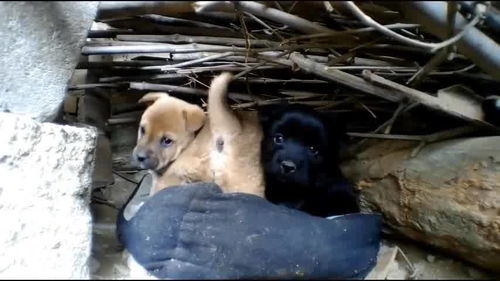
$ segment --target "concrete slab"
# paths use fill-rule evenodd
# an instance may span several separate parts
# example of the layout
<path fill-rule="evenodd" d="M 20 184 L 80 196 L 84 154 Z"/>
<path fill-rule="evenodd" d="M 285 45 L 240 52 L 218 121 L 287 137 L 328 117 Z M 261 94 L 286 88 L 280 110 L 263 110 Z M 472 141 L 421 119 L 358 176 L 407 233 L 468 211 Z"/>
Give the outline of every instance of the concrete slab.
<path fill-rule="evenodd" d="M 37 122 L 25 116 L 0 112 L 0 174 L 2 178 L 0 182 L 0 219 L 2 223 L 0 234 L 0 279 L 86 279 L 90 278 L 89 265 L 91 243 L 92 219 L 89 206 L 94 165 L 97 131 L 92 128 L 82 128 Z"/>
<path fill-rule="evenodd" d="M 14 1 L 0 2 L 0 39 L 0 93 L 0 111 L 8 111 L 27 115 L 39 121 L 54 121 L 61 109 L 67 86 L 76 65 L 83 44 L 96 14 L 98 1 L 87 2 L 37 1 L 32 2 Z"/>

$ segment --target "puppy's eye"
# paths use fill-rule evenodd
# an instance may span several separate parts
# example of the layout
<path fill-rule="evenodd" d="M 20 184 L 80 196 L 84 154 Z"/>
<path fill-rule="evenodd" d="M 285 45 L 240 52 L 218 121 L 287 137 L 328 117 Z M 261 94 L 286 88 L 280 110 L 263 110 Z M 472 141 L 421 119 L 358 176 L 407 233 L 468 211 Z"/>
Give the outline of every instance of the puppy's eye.
<path fill-rule="evenodd" d="M 144 135 L 145 133 L 145 127 L 144 126 L 140 126 L 140 135 Z"/>
<path fill-rule="evenodd" d="M 170 146 L 171 144 L 172 146 L 173 141 L 172 139 L 165 137 L 163 137 L 160 142 L 161 146 L 166 147 Z"/>
<path fill-rule="evenodd" d="M 309 150 L 312 154 L 316 156 L 319 152 L 317 148 L 313 146 L 311 146 L 310 145 Z"/>
<path fill-rule="evenodd" d="M 284 138 L 283 137 L 281 134 L 276 134 L 273 139 L 276 144 L 279 144 L 283 143 Z"/>

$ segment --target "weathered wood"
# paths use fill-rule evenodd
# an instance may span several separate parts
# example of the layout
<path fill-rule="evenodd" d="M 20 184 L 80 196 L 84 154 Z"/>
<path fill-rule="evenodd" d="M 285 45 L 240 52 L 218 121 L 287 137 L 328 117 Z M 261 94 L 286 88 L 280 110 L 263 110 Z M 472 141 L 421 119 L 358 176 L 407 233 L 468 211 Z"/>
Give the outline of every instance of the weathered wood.
<path fill-rule="evenodd" d="M 383 213 L 385 223 L 400 234 L 432 246 L 493 271 L 500 272 L 500 172 L 500 151 L 498 147 L 500 137 L 479 137 L 477 138 L 454 139 L 424 146 L 415 157 L 411 157 L 412 151 L 417 147 L 416 143 L 401 141 L 375 141 L 364 151 L 357 153 L 354 159 L 344 162 L 342 166 L 343 173 L 360 189 L 362 210 Z"/>

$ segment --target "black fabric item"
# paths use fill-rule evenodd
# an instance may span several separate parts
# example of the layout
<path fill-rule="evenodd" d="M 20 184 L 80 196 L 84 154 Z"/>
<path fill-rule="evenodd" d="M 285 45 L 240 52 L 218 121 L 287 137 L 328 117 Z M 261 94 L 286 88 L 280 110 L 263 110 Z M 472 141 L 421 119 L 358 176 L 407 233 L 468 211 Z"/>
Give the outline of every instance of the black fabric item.
<path fill-rule="evenodd" d="M 159 278 L 188 279 L 288 279 L 343 278 L 362 279 L 375 264 L 380 240 L 381 217 L 377 215 L 363 214 L 350 214 L 328 219 L 312 216 L 302 212 L 273 204 L 257 196 L 238 193 L 224 194 L 216 184 L 196 183 L 188 185 L 172 187 L 162 190 L 147 200 L 131 220 L 127 222 L 122 216 L 118 221 L 118 232 L 120 241 L 141 265 L 153 275 Z"/>

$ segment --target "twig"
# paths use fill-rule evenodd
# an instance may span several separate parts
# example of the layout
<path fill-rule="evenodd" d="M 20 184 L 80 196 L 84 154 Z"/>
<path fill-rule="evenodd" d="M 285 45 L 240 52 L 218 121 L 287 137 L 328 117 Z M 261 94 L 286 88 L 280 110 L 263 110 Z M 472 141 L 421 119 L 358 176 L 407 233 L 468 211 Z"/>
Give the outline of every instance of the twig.
<path fill-rule="evenodd" d="M 382 33 L 395 39 L 401 42 L 406 44 L 429 49 L 432 53 L 442 48 L 452 44 L 460 40 L 465 33 L 467 31 L 478 23 L 483 13 L 477 12 L 475 18 L 466 25 L 463 30 L 453 37 L 440 43 L 428 43 L 408 38 L 390 30 L 381 25 L 365 14 L 351 1 L 343 2 L 344 6 L 350 10 L 355 16 L 365 24 L 375 28 Z"/>
<path fill-rule="evenodd" d="M 364 104 L 358 101 L 357 101 L 363 108 L 369 112 L 374 119 L 377 119 L 377 117 L 375 113 L 369 108 Z"/>
<path fill-rule="evenodd" d="M 413 67 L 409 67 L 389 66 L 327 66 L 329 67 L 325 67 L 329 70 L 333 69 L 350 70 L 388 70 L 406 72 L 413 72 L 417 70 L 417 69 Z"/>
<path fill-rule="evenodd" d="M 268 61 L 264 61 L 249 68 L 237 74 L 233 77 L 233 81 L 234 80 L 244 75 L 245 75 L 250 72 L 259 67 L 264 66 L 267 62 Z M 276 57 L 276 59 L 277 59 L 288 54 L 288 52 L 284 52 Z"/>
<path fill-rule="evenodd" d="M 376 30 L 375 28 L 371 27 L 364 27 L 364 28 L 348 30 L 344 31 L 333 31 L 324 33 L 320 33 L 298 36 L 287 39 L 282 43 L 287 43 L 287 42 L 300 40 L 307 39 L 311 39 L 327 37 L 333 37 L 360 33 L 369 32 Z M 397 24 L 392 24 L 386 25 L 383 27 L 390 29 L 414 28 L 421 26 L 418 24 L 405 24 L 395 23 Z"/>
<path fill-rule="evenodd" d="M 468 66 L 457 70 L 450 71 L 432 72 L 429 74 L 436 75 L 452 75 L 468 71 L 472 69 L 477 65 L 474 64 L 472 64 Z"/>
<path fill-rule="evenodd" d="M 400 140 L 411 141 L 422 141 L 423 137 L 421 136 L 407 135 L 396 135 L 380 134 L 364 133 L 348 132 L 347 135 L 353 137 L 371 138 L 382 139 Z"/>
<path fill-rule="evenodd" d="M 290 57 L 293 62 L 304 71 L 313 73 L 328 80 L 336 82 L 372 95 L 374 95 L 394 102 L 398 102 L 402 99 L 397 92 L 376 86 L 354 75 L 335 69 L 329 70 L 322 64 L 317 63 L 311 60 L 307 59 L 302 55 L 298 53 L 292 53 Z"/>
<path fill-rule="evenodd" d="M 292 11 L 295 7 L 298 2 L 299 1 L 294 1 L 291 6 L 287 12 L 289 13 L 293 12 Z"/>
<path fill-rule="evenodd" d="M 427 143 L 431 143 L 448 139 L 453 138 L 477 131 L 478 129 L 472 126 L 463 126 L 431 134 L 425 135 L 392 135 L 384 134 L 362 133 L 358 133 L 352 132 L 348 133 L 349 136 L 358 137 L 370 138 L 389 139 L 406 140 L 413 141 L 419 141 Z"/>
<path fill-rule="evenodd" d="M 428 143 L 445 140 L 448 139 L 460 136 L 477 131 L 479 129 L 473 126 L 461 126 L 463 127 L 459 127 L 443 131 L 428 135 L 424 137 L 424 140 Z"/>
<path fill-rule="evenodd" d="M 122 83 L 92 83 L 90 84 L 80 84 L 72 85 L 68 87 L 68 90 L 81 90 L 86 89 L 105 88 L 118 88 L 119 86 L 123 86 L 126 84 Z"/>
<path fill-rule="evenodd" d="M 440 64 L 447 59 L 448 55 L 451 51 L 453 45 L 449 45 L 441 51 L 439 52 L 429 60 L 425 66 L 415 73 L 415 75 L 410 78 L 406 83 L 408 85 L 412 87 L 417 86 L 424 76 L 428 74 L 432 69 L 436 67 Z M 458 10 L 457 8 L 457 4 L 451 1 L 448 4 L 447 14 L 448 26 L 448 39 L 453 37 L 455 22 L 456 14 Z"/>
<path fill-rule="evenodd" d="M 245 14 L 253 19 L 260 24 L 266 28 L 267 28 L 282 41 L 285 39 L 274 29 L 258 18 L 252 14 L 247 12 L 244 12 Z"/>
<path fill-rule="evenodd" d="M 410 270 L 410 275 L 415 275 L 416 271 L 415 267 L 413 265 L 404 253 L 401 248 L 397 247 L 398 251 L 401 255 L 407 264 Z"/>
<path fill-rule="evenodd" d="M 123 54 L 146 53 L 185 53 L 208 52 L 226 52 L 230 51 L 237 52 L 243 52 L 246 50 L 244 48 L 232 47 L 225 47 L 203 48 L 184 49 L 180 49 L 178 45 L 166 45 L 144 45 L 122 46 L 84 46 L 82 49 L 82 55 L 100 55 Z"/>
<path fill-rule="evenodd" d="M 139 183 L 126 177 L 114 170 L 113 169 L 113 173 L 123 179 L 127 181 L 136 185 Z"/>
<path fill-rule="evenodd" d="M 182 43 L 192 43 L 213 44 L 218 45 L 237 46 L 244 47 L 246 43 L 245 39 L 225 37 L 201 36 L 187 36 L 179 34 L 175 34 L 171 35 L 117 35 L 116 38 L 118 40 L 125 41 L 148 42 L 175 43 L 177 44 Z M 258 39 L 250 40 L 251 45 L 256 46 L 264 46 L 277 45 L 278 43 L 273 41 Z"/>
<path fill-rule="evenodd" d="M 477 128 L 470 126 L 462 126 L 464 127 L 459 127 L 443 131 L 428 135 L 424 136 L 424 137 L 420 144 L 411 152 L 410 157 L 413 158 L 417 156 L 417 155 L 427 144 L 448 139 L 454 138 L 468 134 L 477 131 Z"/>
<path fill-rule="evenodd" d="M 136 16 L 139 18 L 142 18 L 150 21 L 154 23 L 158 23 L 167 26 L 187 26 L 199 28 L 204 28 L 222 30 L 229 32 L 234 31 L 228 27 L 199 21 L 180 18 L 155 14 L 147 14 L 145 15 Z"/>
<path fill-rule="evenodd" d="M 328 82 L 323 80 L 313 79 L 293 79 L 295 78 L 289 79 L 278 79 L 262 77 L 253 78 L 249 77 L 248 82 L 252 83 L 265 84 L 279 83 L 288 84 L 292 84 L 290 83 L 297 84 L 328 84 Z M 240 79 L 235 79 L 238 80 L 242 80 Z"/>
<path fill-rule="evenodd" d="M 124 34 L 133 34 L 136 32 L 126 29 L 112 29 L 108 30 L 89 30 L 87 37 L 88 38 L 114 38 L 119 35 Z"/>
<path fill-rule="evenodd" d="M 273 104 L 278 104 L 285 101 L 289 101 L 305 99 L 310 98 L 308 97 L 288 97 L 284 98 L 278 98 L 265 100 L 261 101 L 257 101 L 245 103 L 240 104 L 231 106 L 235 109 L 241 109 L 248 108 L 256 106 L 256 107 Z"/>
<path fill-rule="evenodd" d="M 447 58 L 448 54 L 448 50 L 449 49 L 445 48 L 432 57 L 426 64 L 426 65 L 417 71 L 406 83 L 408 85 L 412 87 L 415 87 L 422 79 L 425 75 L 432 71 L 433 67 L 434 68 L 443 62 Z"/>
<path fill-rule="evenodd" d="M 319 25 L 299 17 L 279 10 L 274 8 L 267 7 L 264 5 L 257 2 L 251 1 L 242 1 L 240 2 L 236 1 L 232 3 L 237 6 L 243 11 L 248 12 L 254 15 L 274 21 L 288 26 L 293 29 L 306 33 L 314 33 L 331 31 L 330 29 Z"/>
<path fill-rule="evenodd" d="M 264 61 L 246 69 L 239 73 L 233 76 L 233 80 L 236 79 L 237 79 L 242 76 L 247 74 L 252 71 L 260 67 L 265 65 L 265 64 L 269 62 L 265 61 Z"/>
<path fill-rule="evenodd" d="M 248 70 L 248 66 L 244 67 L 231 65 L 219 65 L 221 66 L 199 67 L 188 69 L 181 69 L 176 72 L 179 74 L 187 73 L 186 74 L 192 73 L 211 72 L 215 71 L 219 72 L 226 71 L 231 72 Z M 263 70 L 268 69 L 281 69 L 285 67 L 281 66 L 266 66 L 262 65 L 262 66 L 255 67 L 255 69 Z"/>
<path fill-rule="evenodd" d="M 389 119 L 381 125 L 374 130 L 373 133 L 377 133 L 389 126 L 393 126 L 392 125 L 400 114 L 408 111 L 419 105 L 419 103 L 414 103 L 406 107 L 405 108 L 405 103 L 401 102 L 397 109 L 391 117 L 390 119 Z M 388 134 L 389 132 L 385 133 Z"/>
<path fill-rule="evenodd" d="M 119 208 L 115 206 L 115 205 L 111 203 L 107 200 L 94 196 L 92 196 L 91 201 L 92 203 L 104 205 L 112 208 L 116 210 L 119 210 Z"/>
<path fill-rule="evenodd" d="M 467 104 L 468 110 L 465 111 L 463 107 L 463 101 L 455 97 L 448 97 L 446 101 L 439 97 L 435 97 L 423 92 L 402 85 L 386 79 L 370 72 L 371 71 L 366 70 L 362 72 L 363 77 L 372 82 L 395 90 L 405 97 L 413 101 L 419 102 L 424 105 L 432 109 L 440 111 L 467 121 L 473 121 L 484 126 L 491 127 L 488 123 L 484 122 L 481 108 L 475 103 L 470 102 Z"/>
<path fill-rule="evenodd" d="M 166 80 L 170 82 L 177 81 L 181 81 L 185 80 L 186 76 L 185 75 L 177 74 L 155 74 L 151 75 L 147 75 L 129 76 L 119 76 L 105 77 L 99 78 L 99 82 L 104 82 L 102 83 L 111 82 L 131 81 L 152 80 Z"/>
<path fill-rule="evenodd" d="M 109 118 L 107 121 L 107 125 L 118 125 L 122 124 L 133 123 L 137 122 L 140 118 L 136 117 L 125 117 L 121 118 Z"/>
<path fill-rule="evenodd" d="M 241 35 L 231 29 L 210 28 L 204 27 L 182 26 L 173 26 L 171 25 L 167 26 L 160 23 L 155 23 L 150 20 L 143 18 L 136 17 L 134 18 L 122 19 L 106 22 L 111 26 L 124 29 L 133 29 L 136 34 L 177 34 L 190 35 L 209 36 L 232 37 L 239 38 Z"/>
<path fill-rule="evenodd" d="M 279 1 L 273 1 L 275 5 L 279 10 L 284 11 L 284 9 L 279 3 Z"/>
<path fill-rule="evenodd" d="M 387 126 L 384 131 L 384 134 L 389 134 L 396 119 L 404 108 L 405 108 L 406 105 L 405 102 L 401 102 L 398 106 L 398 107 L 391 118 L 388 120 L 387 125 Z"/>
<path fill-rule="evenodd" d="M 162 71 L 175 70 L 178 68 L 189 66 L 197 64 L 204 62 L 210 61 L 226 57 L 234 55 L 235 53 L 231 51 L 232 52 L 226 52 L 221 54 L 217 54 L 200 58 L 189 61 L 171 65 L 157 66 L 149 66 L 143 67 L 140 69 L 161 69 Z"/>
<path fill-rule="evenodd" d="M 117 61 L 107 62 L 103 61 L 95 62 L 79 62 L 77 66 L 76 65 L 76 69 L 99 69 L 117 67 L 131 68 L 144 66 L 161 65 L 165 64 L 165 60 L 149 60 L 145 61 Z"/>
<path fill-rule="evenodd" d="M 193 88 L 161 84 L 155 84 L 143 82 L 131 82 L 129 86 L 130 89 L 142 90 L 161 91 L 170 92 L 174 92 L 182 94 L 186 94 L 206 97 L 209 93 L 205 90 L 197 89 Z M 247 95 L 243 94 L 234 93 L 230 93 L 227 95 L 231 98 L 243 100 L 248 101 L 253 101 L 253 99 Z"/>
<path fill-rule="evenodd" d="M 325 8 L 328 13 L 333 13 L 335 11 L 333 7 L 329 1 L 323 1 L 323 4 Z"/>

